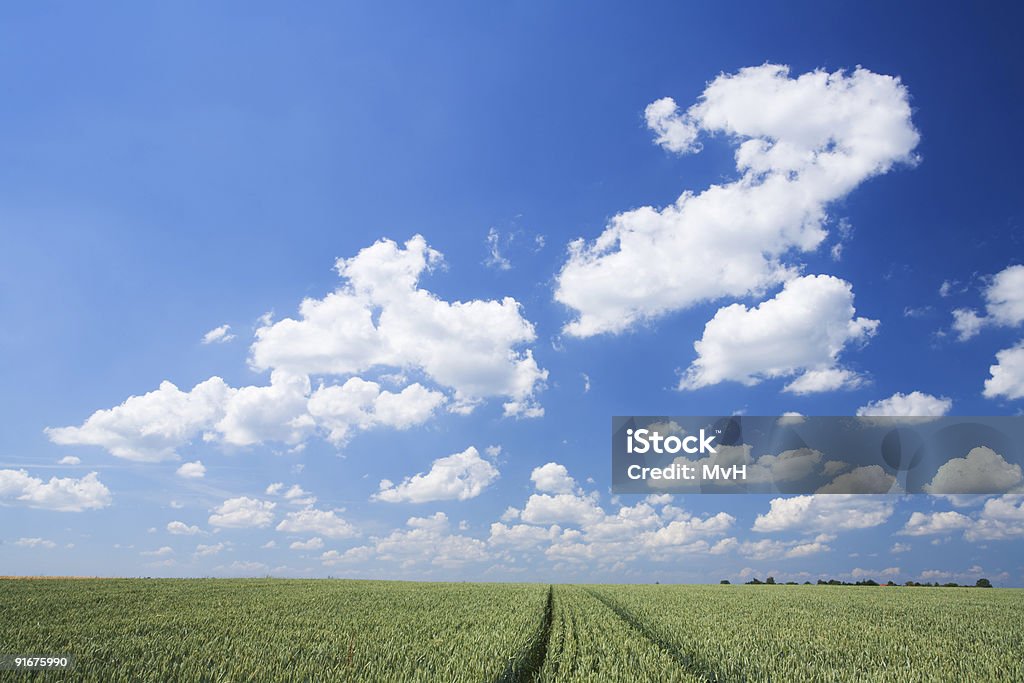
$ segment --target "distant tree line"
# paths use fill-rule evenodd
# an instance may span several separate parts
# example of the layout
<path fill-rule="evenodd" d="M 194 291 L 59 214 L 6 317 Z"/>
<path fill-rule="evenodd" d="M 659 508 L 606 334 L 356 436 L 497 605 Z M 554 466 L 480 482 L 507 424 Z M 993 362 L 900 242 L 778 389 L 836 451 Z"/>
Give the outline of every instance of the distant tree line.
<path fill-rule="evenodd" d="M 973 586 L 951 582 L 941 584 L 937 582 L 917 582 L 908 580 L 903 585 L 909 587 L 932 587 L 965 588 L 975 587 L 980 588 L 992 588 L 992 583 L 986 578 L 979 578 Z M 835 579 L 826 580 L 818 579 L 815 585 L 852 586 L 898 586 L 895 582 L 890 580 L 883 585 L 871 579 L 867 579 L 854 582 L 846 582 Z M 746 585 L 799 585 L 798 582 L 792 581 L 777 584 L 775 578 L 770 576 L 762 582 L 758 577 L 745 582 Z M 726 585 L 731 585 L 730 580 L 722 579 L 719 584 Z M 802 585 L 811 585 L 811 581 L 805 581 Z"/>

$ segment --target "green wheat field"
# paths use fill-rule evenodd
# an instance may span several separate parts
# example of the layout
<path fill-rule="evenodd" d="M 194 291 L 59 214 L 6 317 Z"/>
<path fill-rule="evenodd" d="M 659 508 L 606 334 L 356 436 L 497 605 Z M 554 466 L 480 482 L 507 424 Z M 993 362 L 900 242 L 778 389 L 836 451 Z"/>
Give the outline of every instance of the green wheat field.
<path fill-rule="evenodd" d="M 68 671 L 0 672 L 0 680 L 109 681 L 982 681 L 1024 681 L 1024 590 L 824 586 L 546 585 L 315 580 L 0 579 L 0 654 L 73 655 L 74 667 Z"/>

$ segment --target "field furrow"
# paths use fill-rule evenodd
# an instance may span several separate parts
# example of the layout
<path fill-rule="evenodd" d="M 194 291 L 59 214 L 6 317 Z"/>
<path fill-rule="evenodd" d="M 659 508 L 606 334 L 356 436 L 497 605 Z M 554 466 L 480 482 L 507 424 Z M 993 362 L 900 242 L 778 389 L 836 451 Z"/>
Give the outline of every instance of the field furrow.
<path fill-rule="evenodd" d="M 618 604 L 611 597 L 593 589 L 587 589 L 588 593 L 592 595 L 613 612 L 627 625 L 662 650 L 677 662 L 679 666 L 691 673 L 697 680 L 715 683 L 726 680 L 725 676 L 716 670 L 714 666 L 696 653 L 683 650 L 678 643 L 664 637 L 659 632 Z M 738 671 L 732 671 L 733 679 L 745 680 L 744 676 Z"/>
<path fill-rule="evenodd" d="M 534 636 L 521 651 L 518 655 L 511 660 L 506 668 L 497 679 L 498 683 L 524 683 L 535 680 L 545 661 L 549 646 L 553 609 L 553 588 L 549 586 L 546 601 L 539 626 Z"/>
<path fill-rule="evenodd" d="M 650 682 L 663 681 L 689 683 L 701 680 L 683 667 L 662 649 L 631 627 L 604 604 L 583 588 L 574 586 L 557 586 L 554 590 L 554 611 L 550 644 L 547 657 L 538 680 L 555 683 L 571 683 L 589 681 L 626 681 Z"/>

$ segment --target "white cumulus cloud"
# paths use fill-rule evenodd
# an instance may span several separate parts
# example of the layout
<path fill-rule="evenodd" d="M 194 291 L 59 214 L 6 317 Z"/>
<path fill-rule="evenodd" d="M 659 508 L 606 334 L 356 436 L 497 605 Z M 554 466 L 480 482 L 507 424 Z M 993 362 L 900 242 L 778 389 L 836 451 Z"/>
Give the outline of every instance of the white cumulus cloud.
<path fill-rule="evenodd" d="M 55 444 L 101 446 L 117 457 L 140 461 L 178 460 L 178 450 L 201 437 L 203 441 L 243 447 L 276 441 L 298 449 L 319 429 L 336 445 L 344 445 L 353 428 L 389 427 L 403 429 L 426 422 L 442 404 L 463 415 L 491 397 L 503 398 L 503 414 L 516 418 L 538 417 L 544 413 L 536 397 L 549 374 L 537 364 L 528 345 L 537 337 L 516 299 L 445 301 L 418 286 L 420 277 L 441 262 L 441 256 L 418 235 L 401 246 L 383 239 L 349 259 L 339 259 L 336 266 L 345 284 L 322 299 L 305 299 L 296 318 L 273 322 L 269 316 L 262 318 L 250 351 L 250 365 L 257 371 L 271 370 L 269 384 L 232 388 L 216 375 L 185 392 L 166 380 L 155 391 L 131 397 L 113 408 L 96 411 L 79 426 L 51 427 L 44 430 Z M 378 384 L 350 375 L 373 370 L 393 370 L 381 377 L 404 378 L 406 371 L 418 371 L 440 388 L 432 389 L 415 382 L 396 392 L 381 390 Z M 341 385 L 324 384 L 327 376 L 348 376 Z M 310 375 L 321 377 L 319 387 L 313 392 Z"/>
<path fill-rule="evenodd" d="M 519 348 L 535 340 L 534 326 L 522 316 L 520 304 L 510 297 L 498 300 L 445 301 L 418 286 L 421 276 L 443 261 L 440 253 L 430 248 L 418 234 L 402 246 L 384 239 L 360 251 L 354 258 L 338 260 L 337 269 L 346 284 L 322 299 L 305 299 L 300 308 L 300 319 L 286 319 L 258 328 L 250 359 L 256 369 L 285 369 L 297 374 L 348 375 L 379 367 L 418 368 L 435 382 L 454 391 L 454 407 L 468 408 L 488 397 L 503 397 L 527 407 L 533 406 L 535 392 L 548 374 L 537 365 L 530 349 Z"/>
<path fill-rule="evenodd" d="M 26 470 L 0 469 L 0 504 L 20 504 L 35 508 L 72 512 L 94 509 L 99 509 L 109 506 L 112 498 L 109 489 L 100 481 L 96 472 L 92 472 L 80 478 L 65 478 L 51 477 L 49 481 L 29 475 Z"/>
<path fill-rule="evenodd" d="M 823 494 L 771 499 L 768 513 L 758 515 L 753 526 L 755 532 L 772 532 L 792 530 L 833 532 L 840 530 L 871 528 L 885 523 L 893 513 L 893 503 L 889 500 L 855 495 Z"/>
<path fill-rule="evenodd" d="M 382 538 L 375 539 L 372 545 L 355 547 L 345 552 L 329 551 L 322 555 L 323 564 L 330 565 L 363 562 L 371 558 L 399 562 L 405 568 L 428 564 L 448 569 L 457 569 L 468 563 L 482 562 L 490 559 L 486 544 L 481 540 L 451 532 L 449 520 L 443 512 L 438 512 L 429 517 L 412 517 L 407 520 L 406 529 L 399 529 Z"/>
<path fill-rule="evenodd" d="M 869 403 L 857 409 L 856 415 L 862 417 L 873 417 L 894 418 L 898 417 L 937 418 L 945 415 L 951 410 L 953 402 L 950 398 L 938 397 L 918 391 L 913 391 L 907 394 L 897 392 L 888 398 Z"/>
<path fill-rule="evenodd" d="M 190 526 L 183 522 L 179 521 L 171 521 L 165 526 L 168 532 L 173 535 L 195 535 L 201 533 L 199 527 L 194 525 Z"/>
<path fill-rule="evenodd" d="M 604 513 L 591 496 L 577 495 L 569 493 L 552 495 L 544 494 L 535 494 L 530 496 L 520 516 L 523 522 L 543 525 L 559 523 L 567 523 L 581 525 L 596 523 L 604 517 Z"/>
<path fill-rule="evenodd" d="M 335 510 L 319 510 L 308 508 L 303 510 L 288 513 L 285 518 L 276 527 L 277 531 L 299 534 L 311 533 L 334 539 L 349 538 L 357 535 L 357 531 L 349 522 L 338 516 Z"/>
<path fill-rule="evenodd" d="M 478 496 L 499 477 L 499 471 L 492 463 L 481 457 L 476 448 L 470 446 L 465 451 L 434 460 L 429 472 L 406 477 L 402 483 L 397 485 L 387 480 L 381 481 L 380 490 L 373 498 L 384 502 L 410 502 L 419 503 L 446 500 L 467 500 Z"/>
<path fill-rule="evenodd" d="M 939 494 L 954 493 L 958 494 L 997 493 L 1009 492 L 1021 486 L 1024 476 L 1020 465 L 1008 463 L 1003 457 L 990 448 L 982 446 L 973 449 L 963 458 L 953 458 L 941 465 L 929 484 L 924 485 L 923 489 L 926 493 Z"/>
<path fill-rule="evenodd" d="M 972 520 L 963 514 L 953 511 L 928 513 L 916 511 L 911 516 L 900 533 L 907 535 L 916 536 L 946 533 L 957 530 L 965 529 L 972 526 Z"/>
<path fill-rule="evenodd" d="M 533 469 L 531 473 L 531 479 L 537 491 L 543 493 L 573 493 L 577 488 L 576 481 L 569 475 L 566 466 L 553 462 L 549 462 L 542 466 Z"/>
<path fill-rule="evenodd" d="M 212 377 L 185 393 L 170 382 L 164 380 L 158 389 L 141 396 L 131 396 L 117 407 L 96 411 L 79 427 L 46 428 L 46 433 L 54 443 L 65 445 L 100 445 L 115 456 L 136 461 L 157 461 L 177 458 L 176 449 L 188 444 L 198 434 L 213 427 L 223 416 L 225 403 L 234 390 L 227 386 L 220 377 Z"/>
<path fill-rule="evenodd" d="M 793 277 L 796 266 L 785 262 L 792 255 L 815 250 L 826 238 L 827 205 L 846 195 L 866 179 L 887 172 L 895 163 L 910 162 L 919 137 L 912 124 L 908 92 L 898 79 L 859 68 L 850 73 L 816 71 L 791 78 L 788 67 L 768 64 L 718 76 L 685 113 L 679 113 L 672 99 L 662 99 L 649 106 L 645 114 L 659 144 L 675 152 L 696 151 L 695 133 L 720 134 L 737 144 L 735 159 L 739 179 L 698 192 L 686 191 L 673 204 L 660 209 L 647 206 L 619 213 L 595 241 L 577 240 L 570 245 L 569 256 L 557 278 L 556 299 L 575 311 L 578 316 L 564 327 L 567 334 L 581 337 L 624 331 L 641 322 L 706 301 L 755 294 Z"/>
<path fill-rule="evenodd" d="M 204 478 L 206 471 L 206 469 L 202 462 L 197 460 L 197 461 L 183 463 L 176 471 L 177 475 L 184 478 Z"/>
<path fill-rule="evenodd" d="M 275 503 L 242 496 L 228 499 L 215 509 L 208 519 L 209 524 L 216 527 L 237 528 L 266 527 L 273 521 Z"/>
<path fill-rule="evenodd" d="M 706 325 L 702 338 L 693 344 L 698 356 L 680 381 L 680 389 L 695 389 L 728 380 L 751 386 L 767 378 L 801 375 L 786 388 L 797 393 L 828 390 L 855 383 L 856 375 L 837 367 L 839 355 L 847 344 L 864 341 L 874 334 L 879 321 L 855 317 L 851 284 L 831 276 L 819 275 L 801 277 L 789 281 L 777 296 L 752 308 L 737 303 L 720 309 Z"/>
<path fill-rule="evenodd" d="M 965 530 L 964 536 L 968 541 L 991 540 L 1002 540 L 1015 539 L 1024 537 L 1024 496 L 1010 494 L 987 500 L 977 519 L 971 527 Z"/>
<path fill-rule="evenodd" d="M 326 430 L 330 441 L 338 446 L 348 442 L 352 428 L 369 429 L 376 426 L 387 426 L 404 429 L 426 422 L 447 399 L 442 392 L 430 390 L 417 383 L 410 384 L 400 392 L 396 393 L 381 389 L 378 383 L 353 377 L 341 385 L 321 386 L 310 397 L 308 405 L 309 412 L 320 426 Z"/>
<path fill-rule="evenodd" d="M 958 334 L 958 339 L 964 341 L 977 335 L 983 327 L 990 325 L 1009 326 L 1016 326 L 1024 322 L 1024 265 L 1012 265 L 993 276 L 983 292 L 986 314 L 982 315 L 971 309 L 958 308 L 953 311 L 953 328 Z"/>
<path fill-rule="evenodd" d="M 1016 346 L 996 352 L 996 364 L 989 367 L 990 377 L 984 381 L 984 396 L 991 398 L 1004 397 L 1008 399 L 1018 399 L 1024 397 L 1024 341 L 1020 341 Z"/>

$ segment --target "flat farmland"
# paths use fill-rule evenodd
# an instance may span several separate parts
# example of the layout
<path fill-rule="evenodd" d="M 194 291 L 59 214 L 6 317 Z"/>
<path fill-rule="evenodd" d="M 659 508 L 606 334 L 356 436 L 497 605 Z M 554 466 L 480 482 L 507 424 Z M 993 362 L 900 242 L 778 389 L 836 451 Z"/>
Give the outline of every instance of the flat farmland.
<path fill-rule="evenodd" d="M 1003 589 L 805 586 L 548 585 L 314 580 L 29 579 L 0 581 L 0 654 L 73 655 L 75 663 L 69 671 L 0 673 L 1 680 L 118 681 L 279 681 L 841 681 L 1024 680 L 1024 590 Z"/>

